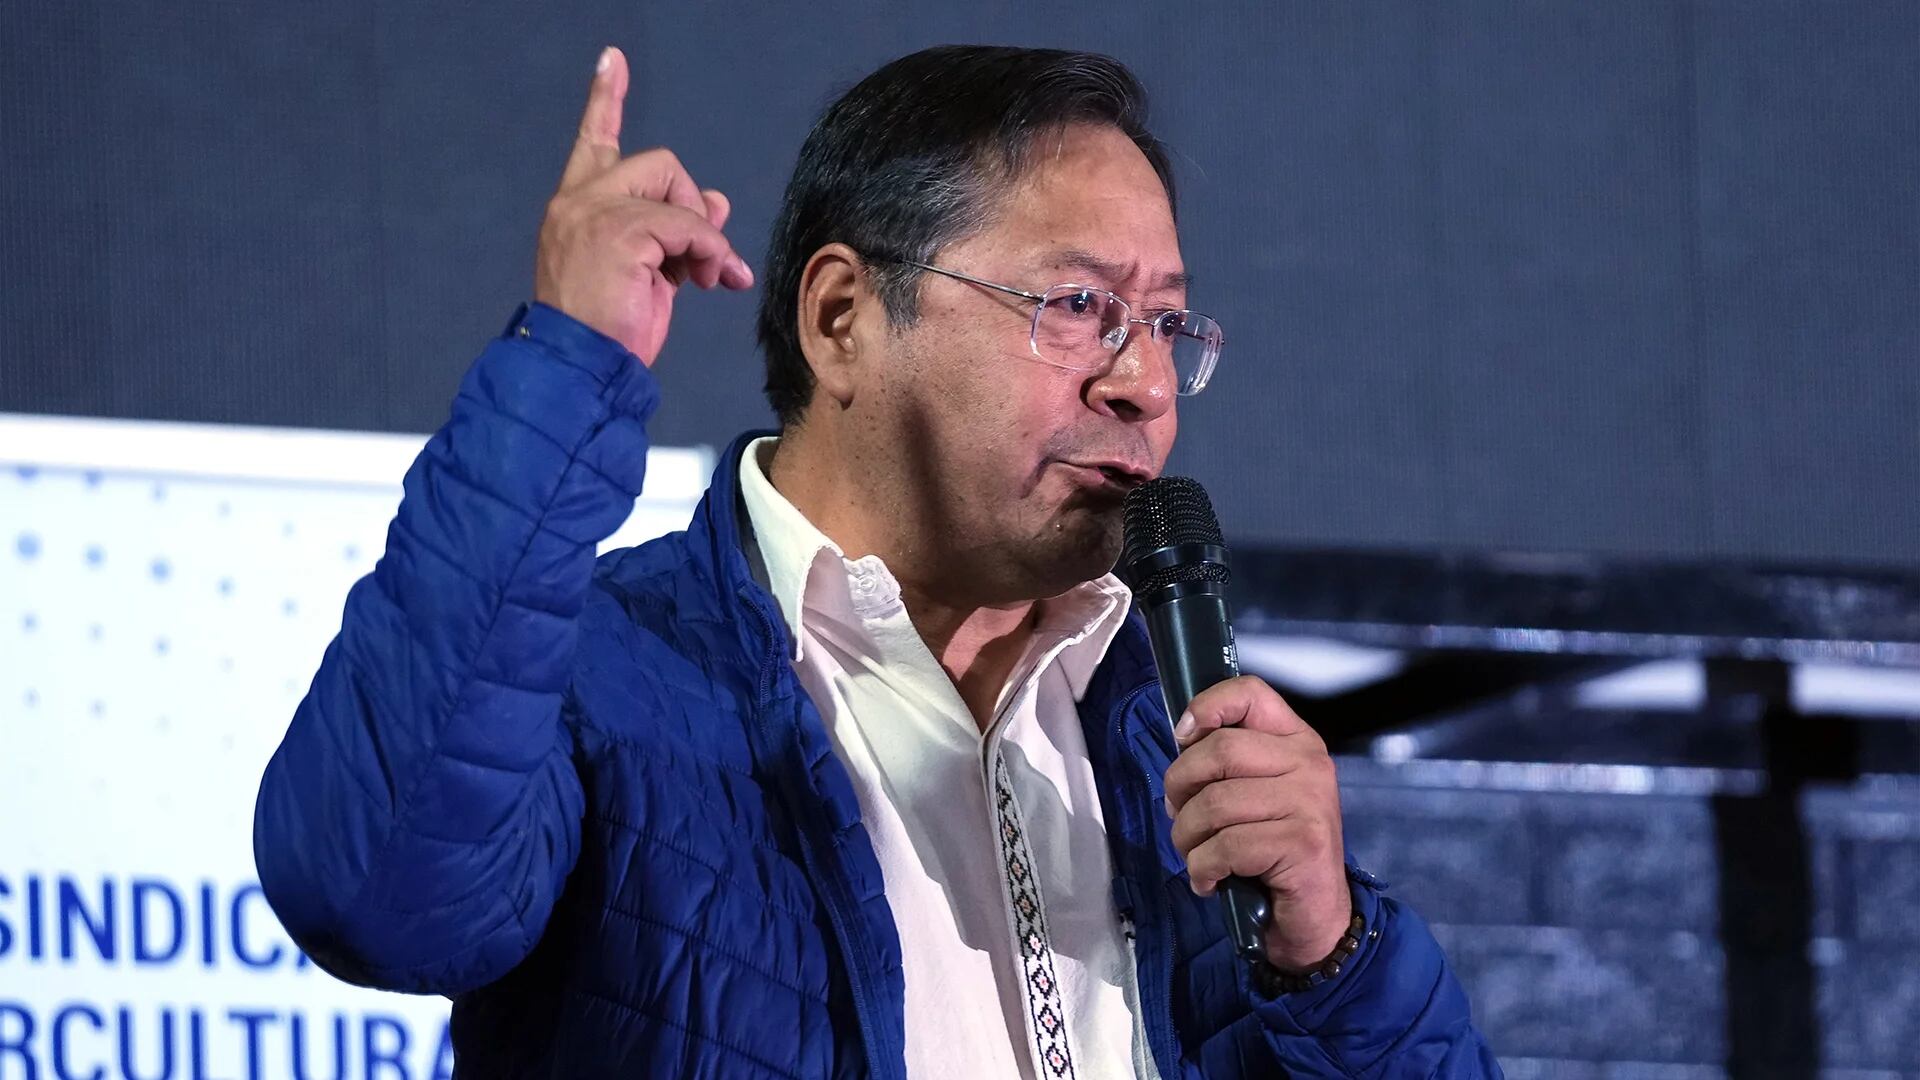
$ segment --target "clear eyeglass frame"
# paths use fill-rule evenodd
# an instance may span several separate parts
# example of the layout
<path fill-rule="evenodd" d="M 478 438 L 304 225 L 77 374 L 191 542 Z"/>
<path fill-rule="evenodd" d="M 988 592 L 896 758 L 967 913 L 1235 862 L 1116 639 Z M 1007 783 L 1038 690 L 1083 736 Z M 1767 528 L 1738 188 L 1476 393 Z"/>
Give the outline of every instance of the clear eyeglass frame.
<path fill-rule="evenodd" d="M 1127 301 L 1107 289 L 1070 282 L 1056 284 L 1041 294 L 911 259 L 892 257 L 883 259 L 1029 300 L 1035 305 L 1028 339 L 1032 353 L 1041 362 L 1070 371 L 1083 372 L 1099 371 L 1110 365 L 1132 338 L 1132 326 L 1147 326 L 1151 341 L 1167 341 L 1176 379 L 1176 393 L 1182 396 L 1195 396 L 1206 388 L 1215 370 L 1225 338 L 1218 323 L 1210 317 L 1186 308 L 1153 311 L 1150 318 L 1135 318 Z M 1052 349 L 1042 349 L 1043 324 L 1049 311 L 1069 313 L 1077 319 L 1087 312 L 1073 310 L 1074 304 L 1084 304 L 1100 318 L 1099 328 L 1090 340 L 1100 350 L 1082 358 L 1062 354 L 1071 352 L 1054 339 Z"/>

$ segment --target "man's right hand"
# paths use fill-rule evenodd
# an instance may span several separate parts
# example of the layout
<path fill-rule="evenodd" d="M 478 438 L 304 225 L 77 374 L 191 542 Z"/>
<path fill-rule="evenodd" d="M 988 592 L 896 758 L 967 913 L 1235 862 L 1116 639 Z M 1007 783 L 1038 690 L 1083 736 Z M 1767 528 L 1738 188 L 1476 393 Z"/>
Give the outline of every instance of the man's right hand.
<path fill-rule="evenodd" d="M 651 367 L 665 341 L 677 287 L 689 280 L 705 289 L 720 284 L 736 290 L 751 288 L 754 274 L 721 232 L 731 207 L 719 190 L 701 190 L 675 156 L 663 147 L 622 158 L 619 142 L 624 100 L 629 82 L 626 58 L 616 47 L 603 51 L 588 97 L 577 140 L 540 229 L 534 297 L 620 342 Z"/>

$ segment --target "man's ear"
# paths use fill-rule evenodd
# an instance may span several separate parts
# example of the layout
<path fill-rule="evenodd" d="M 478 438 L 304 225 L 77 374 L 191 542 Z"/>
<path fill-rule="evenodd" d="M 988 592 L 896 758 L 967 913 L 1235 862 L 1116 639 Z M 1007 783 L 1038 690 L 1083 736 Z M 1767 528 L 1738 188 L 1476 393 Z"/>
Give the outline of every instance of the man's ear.
<path fill-rule="evenodd" d="M 817 394 L 824 394 L 844 408 L 851 404 L 856 386 L 860 385 L 862 364 L 874 358 L 862 356 L 855 324 L 875 310 L 874 297 L 869 287 L 864 264 L 855 249 L 841 243 L 831 243 L 817 250 L 808 260 L 800 278 L 797 316 L 799 343 L 812 371 Z"/>

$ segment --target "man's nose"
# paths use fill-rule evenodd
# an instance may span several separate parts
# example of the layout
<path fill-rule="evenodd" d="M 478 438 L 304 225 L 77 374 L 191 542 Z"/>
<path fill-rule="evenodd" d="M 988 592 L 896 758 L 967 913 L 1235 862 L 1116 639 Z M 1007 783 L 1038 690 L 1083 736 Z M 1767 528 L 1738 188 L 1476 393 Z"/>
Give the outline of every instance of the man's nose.
<path fill-rule="evenodd" d="M 1128 422 L 1144 422 L 1156 419 L 1173 408 L 1177 385 L 1170 342 L 1157 340 L 1147 327 L 1133 326 L 1122 347 L 1105 370 L 1087 383 L 1084 393 L 1088 405 L 1098 411 Z"/>

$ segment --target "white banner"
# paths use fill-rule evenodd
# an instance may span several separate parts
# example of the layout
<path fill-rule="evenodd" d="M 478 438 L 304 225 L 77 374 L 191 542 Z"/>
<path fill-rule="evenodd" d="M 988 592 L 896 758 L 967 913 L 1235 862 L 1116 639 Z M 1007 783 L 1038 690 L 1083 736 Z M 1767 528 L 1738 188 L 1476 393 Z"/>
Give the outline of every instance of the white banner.
<path fill-rule="evenodd" d="M 426 1079 L 450 1074 L 445 1000 L 371 992 L 343 985 L 311 965 L 279 927 L 254 878 L 250 823 L 259 778 L 335 629 L 348 587 L 379 558 L 405 470 L 423 437 L 0 415 L 0 1003 L 0 1080 Z M 710 454 L 700 449 L 653 449 L 645 496 L 609 548 L 683 527 L 706 484 Z"/>

